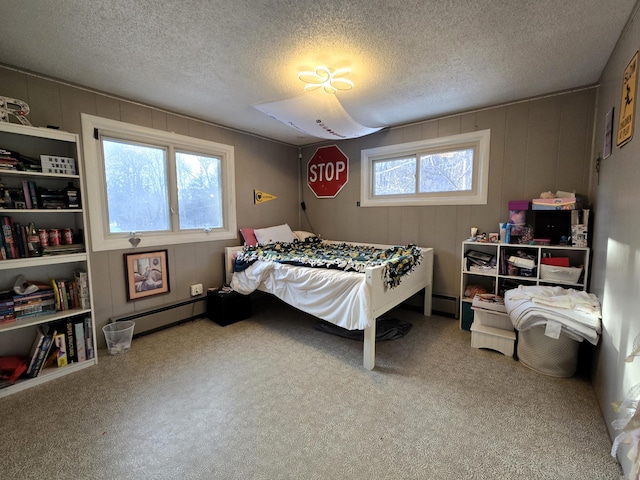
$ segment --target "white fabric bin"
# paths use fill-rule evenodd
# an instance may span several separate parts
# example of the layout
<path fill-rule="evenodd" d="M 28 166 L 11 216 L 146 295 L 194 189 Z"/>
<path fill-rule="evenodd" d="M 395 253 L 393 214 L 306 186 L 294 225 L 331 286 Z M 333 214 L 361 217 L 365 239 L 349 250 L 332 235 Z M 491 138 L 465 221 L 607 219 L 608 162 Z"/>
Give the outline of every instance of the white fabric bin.
<path fill-rule="evenodd" d="M 545 336 L 545 326 L 537 326 L 527 330 L 519 331 L 518 335 L 517 354 L 518 360 L 524 365 L 531 369 L 543 374 L 556 377 L 571 377 L 577 371 L 579 342 L 563 334 L 557 339 Z"/>

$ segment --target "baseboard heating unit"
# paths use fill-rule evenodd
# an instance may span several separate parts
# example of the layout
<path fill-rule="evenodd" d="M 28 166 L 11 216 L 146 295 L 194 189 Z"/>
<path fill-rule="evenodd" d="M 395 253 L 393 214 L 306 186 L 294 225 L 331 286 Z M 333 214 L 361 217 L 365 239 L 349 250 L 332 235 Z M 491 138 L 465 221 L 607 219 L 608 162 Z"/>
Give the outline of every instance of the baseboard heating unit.
<path fill-rule="evenodd" d="M 114 317 L 111 317 L 111 322 L 130 320 L 135 321 L 134 338 L 149 334 L 159 330 L 200 318 L 206 314 L 206 295 L 190 298 L 190 299 L 145 310 Z"/>
<path fill-rule="evenodd" d="M 459 301 L 458 297 L 448 295 L 433 293 L 432 296 L 432 311 L 440 315 L 446 316 L 450 316 L 455 318 L 459 318 Z"/>

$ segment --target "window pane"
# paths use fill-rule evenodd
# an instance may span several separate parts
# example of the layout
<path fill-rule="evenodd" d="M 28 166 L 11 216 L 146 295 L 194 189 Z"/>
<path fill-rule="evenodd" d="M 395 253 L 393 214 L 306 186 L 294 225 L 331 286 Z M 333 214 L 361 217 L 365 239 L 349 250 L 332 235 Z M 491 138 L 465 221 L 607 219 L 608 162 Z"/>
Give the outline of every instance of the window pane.
<path fill-rule="evenodd" d="M 469 149 L 425 155 L 420 157 L 420 193 L 463 191 L 472 191 L 474 149 Z"/>
<path fill-rule="evenodd" d="M 414 194 L 416 190 L 416 181 L 415 177 L 416 171 L 416 160 L 414 156 L 409 158 L 375 161 L 373 165 L 373 196 L 407 194 Z"/>
<path fill-rule="evenodd" d="M 180 229 L 192 229 L 219 228 L 223 226 L 222 184 L 221 177 L 221 162 L 220 158 L 182 152 L 176 152 L 176 164 Z"/>
<path fill-rule="evenodd" d="M 109 139 L 102 140 L 105 169 L 109 233 L 129 232 L 162 231 L 170 230 L 170 225 L 167 180 L 167 162 L 165 149 Z"/>

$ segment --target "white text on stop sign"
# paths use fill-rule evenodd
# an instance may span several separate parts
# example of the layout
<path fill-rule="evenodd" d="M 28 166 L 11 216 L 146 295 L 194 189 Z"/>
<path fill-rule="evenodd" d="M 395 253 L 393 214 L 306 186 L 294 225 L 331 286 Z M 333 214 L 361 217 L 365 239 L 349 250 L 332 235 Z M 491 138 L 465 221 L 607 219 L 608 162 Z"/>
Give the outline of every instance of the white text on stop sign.
<path fill-rule="evenodd" d="M 338 162 L 312 164 L 309 168 L 309 177 L 308 181 L 312 183 L 318 182 L 338 180 L 341 173 L 346 171 L 346 162 L 342 161 L 336 161 Z"/>

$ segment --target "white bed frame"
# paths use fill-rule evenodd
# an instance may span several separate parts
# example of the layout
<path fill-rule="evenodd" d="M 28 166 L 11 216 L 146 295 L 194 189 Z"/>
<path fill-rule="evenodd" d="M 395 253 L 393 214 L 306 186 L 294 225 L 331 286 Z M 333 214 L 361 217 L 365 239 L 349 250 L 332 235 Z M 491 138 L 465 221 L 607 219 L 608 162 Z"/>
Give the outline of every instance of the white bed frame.
<path fill-rule="evenodd" d="M 431 316 L 432 300 L 433 256 L 433 248 L 420 247 L 423 253 L 422 259 L 419 265 L 394 288 L 386 288 L 383 278 L 383 266 L 370 267 L 365 270 L 366 286 L 370 293 L 371 304 L 370 313 L 364 333 L 363 364 L 365 369 L 372 370 L 375 364 L 376 319 L 423 289 L 425 290 L 423 309 L 424 316 Z M 230 285 L 233 274 L 233 265 L 236 252 L 242 250 L 242 246 L 225 247 L 226 282 Z M 379 248 L 389 248 L 389 245 L 373 245 Z M 295 304 L 291 306 L 298 308 Z"/>

